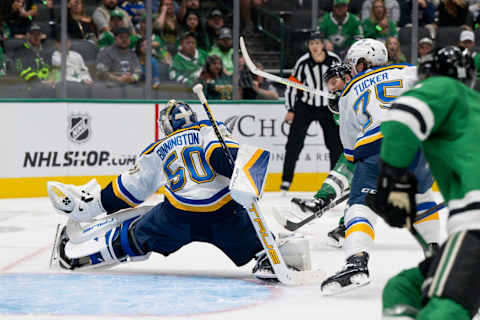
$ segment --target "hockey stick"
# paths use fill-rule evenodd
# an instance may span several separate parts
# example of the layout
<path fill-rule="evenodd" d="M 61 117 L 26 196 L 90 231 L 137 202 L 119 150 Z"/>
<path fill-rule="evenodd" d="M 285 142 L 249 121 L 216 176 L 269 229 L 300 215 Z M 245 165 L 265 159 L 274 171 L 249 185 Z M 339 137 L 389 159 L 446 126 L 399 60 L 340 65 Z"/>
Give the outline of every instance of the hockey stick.
<path fill-rule="evenodd" d="M 212 124 L 215 134 L 219 140 L 223 150 L 226 155 L 229 162 L 232 168 L 234 167 L 234 160 L 228 149 L 226 144 L 221 134 L 218 126 L 209 107 L 208 102 L 203 92 L 203 86 L 200 84 L 196 84 L 192 89 L 193 91 L 199 98 L 207 115 L 208 118 Z"/>
<path fill-rule="evenodd" d="M 419 233 L 417 229 L 414 225 L 415 221 L 419 221 L 431 214 L 431 213 L 444 208 L 445 206 L 445 202 L 441 202 L 428 210 L 418 217 L 415 216 L 411 217 L 407 217 L 406 225 L 405 226 L 419 244 L 424 252 L 426 258 L 432 257 L 436 253 L 436 249 L 432 246 L 427 243 L 423 236 Z M 414 221 L 412 224 L 412 220 Z"/>
<path fill-rule="evenodd" d="M 280 252 L 277 244 L 259 208 L 257 200 L 253 200 L 249 208 L 246 208 L 251 222 L 254 227 L 258 238 L 262 244 L 263 248 L 266 252 L 275 274 L 281 283 L 289 285 L 296 285 L 310 283 L 317 277 L 319 278 L 324 276 L 323 271 L 322 273 L 308 272 L 299 272 L 289 270 Z M 199 98 L 209 119 L 212 124 L 215 133 L 233 169 L 235 167 L 235 163 L 231 154 L 227 147 L 216 122 L 210 109 L 206 98 L 203 92 L 203 87 L 201 84 L 197 84 L 192 88 Z"/>
<path fill-rule="evenodd" d="M 331 202 L 317 212 L 313 214 L 298 222 L 295 222 L 286 218 L 278 212 L 274 210 L 273 215 L 274 217 L 281 226 L 290 231 L 294 231 L 298 229 L 307 224 L 315 219 L 320 218 L 324 213 L 342 203 L 349 198 L 349 193 L 346 194 L 339 198 Z"/>
<path fill-rule="evenodd" d="M 295 82 L 269 73 L 264 71 L 257 68 L 250 57 L 247 50 L 244 38 L 240 36 L 240 47 L 247 66 L 253 74 L 257 75 L 275 82 L 283 84 L 287 86 L 293 87 L 297 89 L 332 99 L 336 98 L 335 96 L 327 92 L 322 91 L 318 89 L 306 86 L 300 83 Z"/>

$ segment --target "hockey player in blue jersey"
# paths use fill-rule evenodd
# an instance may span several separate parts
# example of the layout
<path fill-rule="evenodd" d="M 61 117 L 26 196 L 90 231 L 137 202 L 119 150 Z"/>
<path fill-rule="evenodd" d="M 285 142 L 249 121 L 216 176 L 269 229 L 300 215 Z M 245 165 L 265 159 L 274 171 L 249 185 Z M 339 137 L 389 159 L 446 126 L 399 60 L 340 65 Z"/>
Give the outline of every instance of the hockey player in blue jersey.
<path fill-rule="evenodd" d="M 258 261 L 253 273 L 259 278 L 265 280 L 276 278 L 266 256 L 261 254 L 263 249 L 246 210 L 231 198 L 228 185 L 233 171 L 209 120 L 198 121 L 196 114 L 187 103 L 171 100 L 160 113 L 159 122 L 165 137 L 148 146 L 138 158 L 135 167 L 121 174 L 104 189 L 96 185 L 74 186 L 51 181 L 47 185 L 49 196 L 55 209 L 69 218 L 67 225 L 60 231 L 55 246 L 55 252 L 60 266 L 70 270 L 101 266 L 112 266 L 121 262 L 142 260 L 147 258 L 152 251 L 167 256 L 193 241 L 207 242 L 219 248 L 238 266 L 244 265 L 257 255 Z M 165 200 L 152 208 L 147 207 L 125 210 L 139 205 L 161 187 L 164 187 Z M 220 123 L 219 127 L 230 152 L 235 159 L 239 145 L 231 136 L 225 126 Z M 81 231 L 91 236 L 72 237 L 73 230 L 81 223 L 90 222 L 99 217 L 105 218 Z M 76 246 L 89 246 L 95 250 L 86 255 L 84 248 L 79 255 L 74 253 Z M 298 270 L 303 266 L 294 265 Z M 67 245 L 73 249 L 66 250 Z"/>

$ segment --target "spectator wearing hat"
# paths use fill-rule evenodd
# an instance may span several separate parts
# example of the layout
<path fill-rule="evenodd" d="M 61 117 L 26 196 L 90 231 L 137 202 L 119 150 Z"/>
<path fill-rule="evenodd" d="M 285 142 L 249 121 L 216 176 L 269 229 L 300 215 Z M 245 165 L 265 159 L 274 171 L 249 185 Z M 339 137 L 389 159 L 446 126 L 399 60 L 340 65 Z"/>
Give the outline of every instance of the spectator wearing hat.
<path fill-rule="evenodd" d="M 424 62 L 424 61 L 428 55 L 433 49 L 434 44 L 432 39 L 427 37 L 423 37 L 425 38 L 420 39 L 418 43 L 418 59 L 417 63 L 418 65 Z"/>
<path fill-rule="evenodd" d="M 32 23 L 33 18 L 37 17 L 37 7 L 32 0 L 13 0 L 11 3 L 10 10 L 7 15 L 6 19 L 10 32 L 10 36 L 17 39 L 25 39 L 27 35 L 29 29 Z"/>
<path fill-rule="evenodd" d="M 218 9 L 213 9 L 209 14 L 207 18 L 206 26 L 207 46 L 208 52 L 211 48 L 216 43 L 216 39 L 224 25 L 223 13 Z"/>
<path fill-rule="evenodd" d="M 216 43 L 209 52 L 209 56 L 215 55 L 221 58 L 223 65 L 224 70 L 227 75 L 231 76 L 233 73 L 233 51 L 232 34 L 230 28 L 222 28 L 217 38 Z"/>
<path fill-rule="evenodd" d="M 114 30 L 115 40 L 113 45 L 101 50 L 98 56 L 96 66 L 99 78 L 102 80 L 108 80 L 117 83 L 129 84 L 138 82 L 142 73 L 139 61 L 136 54 L 131 50 L 129 49 L 130 43 L 130 33 L 128 28 L 121 27 Z"/>
<path fill-rule="evenodd" d="M 187 32 L 181 35 L 179 52 L 173 57 L 173 61 L 169 69 L 169 76 L 170 80 L 178 82 L 190 87 L 197 81 L 207 58 L 207 53 L 201 49 L 197 49 L 195 35 L 189 32 Z"/>
<path fill-rule="evenodd" d="M 133 24 L 135 25 L 138 23 L 139 19 L 142 15 L 146 14 L 145 6 L 143 2 L 139 0 L 125 0 L 120 6 L 121 8 L 128 13 Z"/>
<path fill-rule="evenodd" d="M 383 1 L 384 0 L 374 0 L 372 4 L 370 17 L 363 22 L 363 30 L 365 38 L 371 38 L 385 41 L 389 37 L 398 37 L 398 32 L 396 26 L 393 20 L 389 19 L 387 9 Z"/>
<path fill-rule="evenodd" d="M 207 59 L 204 67 L 200 75 L 199 80 L 202 85 L 203 85 L 203 89 L 207 99 L 218 100 L 232 100 L 232 77 L 226 74 L 224 71 L 222 60 L 219 56 L 215 55 L 210 55 Z"/>
<path fill-rule="evenodd" d="M 160 8 L 160 12 L 158 17 L 155 21 L 154 26 L 157 31 L 160 35 L 165 41 L 168 47 L 170 52 L 175 52 L 177 44 L 178 37 L 181 32 L 181 26 L 178 21 L 175 13 L 174 4 L 173 0 L 162 0 L 162 4 Z"/>
<path fill-rule="evenodd" d="M 27 32 L 25 44 L 16 50 L 14 55 L 17 72 L 22 79 L 32 82 L 39 80 L 45 80 L 49 78 L 50 68 L 49 64 L 51 55 L 45 49 L 42 44 L 42 39 L 44 35 L 42 34 L 41 29 L 37 24 L 32 24 Z"/>
<path fill-rule="evenodd" d="M 387 17 L 396 24 L 399 22 L 400 16 L 400 6 L 398 1 L 396 0 L 385 0 L 384 2 L 387 14 Z M 364 21 L 370 18 L 374 0 L 365 0 L 362 5 L 361 14 L 361 20 Z"/>
<path fill-rule="evenodd" d="M 101 49 L 105 48 L 114 44 L 115 40 L 114 30 L 121 28 L 125 28 L 123 17 L 124 17 L 123 13 L 114 9 L 110 14 L 109 29 L 101 33 L 98 38 L 97 47 Z M 137 39 L 136 34 L 130 34 L 130 43 L 129 47 L 131 50 L 135 50 Z"/>
<path fill-rule="evenodd" d="M 407 62 L 407 60 L 404 54 L 402 53 L 399 40 L 397 37 L 388 37 L 385 44 L 386 47 L 388 52 L 388 64 L 395 64 Z"/>
<path fill-rule="evenodd" d="M 363 33 L 360 20 L 356 16 L 348 12 L 348 6 L 349 0 L 333 0 L 333 11 L 325 13 L 321 19 L 319 19 L 318 28 L 332 44 L 335 52 L 342 57 L 345 56 L 347 50 L 355 41 L 363 37 Z"/>
<path fill-rule="evenodd" d="M 339 135 L 339 129 L 335 122 L 333 115 L 328 108 L 328 99 L 314 94 L 296 89 L 292 87 L 287 87 L 285 94 L 285 104 L 287 111 L 285 118 L 285 122 L 290 125 L 290 128 L 285 149 L 286 151 L 283 166 L 281 190 L 288 191 L 293 180 L 296 163 L 303 148 L 308 128 L 313 121 L 318 121 L 322 129 L 325 144 L 330 153 L 330 169 L 334 166 L 341 154 L 343 150 Z M 322 33 L 318 32 L 314 32 L 310 34 L 308 42 L 308 51 L 298 59 L 289 80 L 323 91 L 328 91 L 327 85 L 322 78 L 330 66 L 334 64 L 339 64 L 342 60 L 335 54 L 326 50 L 325 51 Z"/>
<path fill-rule="evenodd" d="M 474 60 L 477 73 L 477 81 L 479 81 L 480 79 L 480 54 L 477 54 L 479 53 L 473 51 L 473 50 L 475 46 L 475 34 L 470 30 L 464 30 L 460 32 L 459 43 L 459 47 L 467 50 Z"/>
<path fill-rule="evenodd" d="M 118 4 L 117 0 L 102 0 L 102 5 L 96 8 L 93 14 L 93 20 L 96 27 L 98 33 L 100 34 L 106 31 L 112 31 L 110 27 L 110 22 L 111 12 L 113 11 L 121 13 L 121 15 L 123 22 L 123 26 L 129 29 L 131 33 L 135 33 L 135 30 L 131 20 L 127 12 L 120 8 L 117 4 Z"/>

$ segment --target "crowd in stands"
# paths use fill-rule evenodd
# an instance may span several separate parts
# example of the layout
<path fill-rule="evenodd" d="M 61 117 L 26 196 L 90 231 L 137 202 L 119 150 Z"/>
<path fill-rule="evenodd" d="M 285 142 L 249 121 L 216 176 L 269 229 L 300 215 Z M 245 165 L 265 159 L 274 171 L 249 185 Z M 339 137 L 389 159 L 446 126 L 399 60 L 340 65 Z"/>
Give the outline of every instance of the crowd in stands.
<path fill-rule="evenodd" d="M 190 87 L 199 82 L 203 84 L 208 99 L 232 99 L 233 55 L 231 21 L 224 20 L 229 8 L 215 3 L 205 7 L 201 5 L 201 0 L 153 0 L 152 27 L 152 88 L 157 89 L 164 83 Z M 66 78 L 67 85 L 72 88 L 89 87 L 100 84 L 110 87 L 132 85 L 143 85 L 146 77 L 147 42 L 146 35 L 147 16 L 144 2 L 137 0 L 68 0 Z M 26 86 L 39 87 L 44 91 L 56 87 L 61 78 L 61 55 L 60 0 L 6 0 L 6 4 L 0 5 L 0 80 L 14 79 L 26 82 Z M 246 87 L 241 87 L 239 94 L 246 92 L 246 96 L 253 96 L 250 91 L 261 92 L 257 79 L 245 83 Z M 93 55 L 85 54 L 87 48 L 94 51 Z M 250 0 L 253 6 L 259 5 L 257 0 Z M 265 98 L 260 93 L 257 98 Z M 245 29 L 251 28 L 247 23 Z"/>
<path fill-rule="evenodd" d="M 233 59 L 231 10 L 233 1 L 216 1 L 198 0 L 153 0 L 152 68 L 152 88 L 157 89 L 164 83 L 175 83 L 188 88 L 199 82 L 203 84 L 208 99 L 232 99 Z M 139 0 L 68 0 L 67 28 L 68 38 L 68 49 L 66 78 L 69 85 L 87 87 L 100 83 L 110 85 L 142 85 L 145 80 L 147 49 L 146 32 L 147 18 L 145 4 Z M 0 6 L 0 78 L 19 79 L 30 84 L 40 84 L 53 88 L 60 82 L 61 59 L 60 48 L 60 0 L 4 0 Z M 350 0 L 331 0 L 332 10 L 321 13 L 317 28 L 325 35 L 325 47 L 343 57 L 351 44 L 358 39 L 367 37 L 383 40 L 388 48 L 391 63 L 399 63 L 408 61 L 399 32 L 410 27 L 412 0 L 365 0 L 357 12 L 350 11 Z M 480 70 L 480 56 L 476 54 L 475 31 L 480 26 L 480 0 L 417 0 L 419 9 L 419 26 L 428 31 L 428 35 L 421 38 L 418 44 L 418 58 L 422 58 L 435 47 L 439 29 L 446 27 L 458 28 L 457 44 L 471 51 Z M 275 99 L 279 96 L 274 87 L 263 78 L 253 76 L 244 66 L 240 58 L 240 99 Z M 270 0 L 241 0 L 242 33 L 248 35 L 256 31 L 251 11 L 257 6 L 266 6 Z M 88 54 L 86 49 L 93 50 L 93 54 Z"/>
<path fill-rule="evenodd" d="M 402 52 L 402 47 L 409 49 L 412 20 L 412 0 L 363 0 L 359 12 L 350 12 L 349 0 L 332 0 L 332 10 L 324 13 L 320 18 L 318 24 L 318 30 L 324 33 L 326 40 L 326 47 L 333 51 L 343 58 L 350 45 L 355 41 L 362 38 L 374 38 L 384 42 L 388 50 L 390 63 L 400 63 L 409 61 L 406 56 L 406 52 Z M 418 4 L 418 27 L 427 33 L 420 37 L 418 44 L 418 53 L 419 63 L 432 50 L 436 47 L 436 40 L 449 41 L 441 45 L 457 45 L 469 50 L 473 56 L 477 67 L 477 73 L 480 79 L 480 55 L 476 51 L 475 32 L 480 31 L 480 0 L 415 0 Z M 407 36 L 401 44 L 399 33 L 403 31 Z M 439 39 L 444 36 L 449 39 Z M 442 30 L 449 31 L 442 34 Z"/>

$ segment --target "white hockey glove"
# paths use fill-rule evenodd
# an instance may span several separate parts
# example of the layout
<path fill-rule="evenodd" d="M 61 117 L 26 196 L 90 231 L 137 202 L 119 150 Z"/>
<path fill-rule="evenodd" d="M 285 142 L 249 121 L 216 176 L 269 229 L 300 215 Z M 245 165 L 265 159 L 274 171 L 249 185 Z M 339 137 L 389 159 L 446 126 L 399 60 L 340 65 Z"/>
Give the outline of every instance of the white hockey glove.
<path fill-rule="evenodd" d="M 81 186 L 70 185 L 54 181 L 47 182 L 47 189 L 49 197 L 56 211 L 79 222 L 87 222 L 93 220 L 93 218 L 105 212 L 105 210 L 101 204 L 100 195 L 101 187 L 94 178 L 86 184 Z"/>

